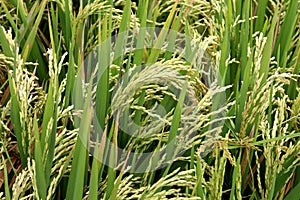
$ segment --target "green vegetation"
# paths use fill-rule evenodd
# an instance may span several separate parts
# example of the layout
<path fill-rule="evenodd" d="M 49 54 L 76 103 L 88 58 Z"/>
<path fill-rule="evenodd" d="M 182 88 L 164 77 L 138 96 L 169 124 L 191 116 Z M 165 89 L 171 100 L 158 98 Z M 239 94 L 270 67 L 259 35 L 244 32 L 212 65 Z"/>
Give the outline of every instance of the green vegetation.
<path fill-rule="evenodd" d="M 300 34 L 299 0 L 255 0 L 251 1 L 231 0 L 208 1 L 204 0 L 78 0 L 74 1 L 60 0 L 0 0 L 0 149 L 1 153 L 0 182 L 0 198 L 7 199 L 208 199 L 300 199 L 298 192 L 300 188 Z"/>

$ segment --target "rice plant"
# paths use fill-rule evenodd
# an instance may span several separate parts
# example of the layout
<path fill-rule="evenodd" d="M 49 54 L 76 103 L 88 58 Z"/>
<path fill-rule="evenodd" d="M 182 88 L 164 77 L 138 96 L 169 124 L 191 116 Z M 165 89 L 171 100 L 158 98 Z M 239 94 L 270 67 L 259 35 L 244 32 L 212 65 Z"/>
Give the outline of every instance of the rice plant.
<path fill-rule="evenodd" d="M 285 199 L 299 199 L 300 177 L 299 159 L 300 143 L 300 74 L 300 33 L 299 0 L 253 0 L 249 1 L 215 0 L 80 0 L 76 1 L 56 0 L 25 1 L 21 0 L 0 0 L 0 131 L 1 137 L 0 198 L 5 199 Z"/>

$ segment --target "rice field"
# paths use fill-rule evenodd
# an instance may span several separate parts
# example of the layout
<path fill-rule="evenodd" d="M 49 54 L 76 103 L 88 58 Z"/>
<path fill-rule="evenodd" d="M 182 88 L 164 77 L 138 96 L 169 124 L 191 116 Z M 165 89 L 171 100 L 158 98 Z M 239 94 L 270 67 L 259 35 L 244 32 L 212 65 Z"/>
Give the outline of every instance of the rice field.
<path fill-rule="evenodd" d="M 275 199 L 294 200 L 299 199 L 300 181 L 300 13 L 299 0 L 253 0 L 249 1 L 233 0 L 62 0 L 0 0 L 0 173 L 0 199 L 125 199 L 153 200 L 168 199 Z"/>

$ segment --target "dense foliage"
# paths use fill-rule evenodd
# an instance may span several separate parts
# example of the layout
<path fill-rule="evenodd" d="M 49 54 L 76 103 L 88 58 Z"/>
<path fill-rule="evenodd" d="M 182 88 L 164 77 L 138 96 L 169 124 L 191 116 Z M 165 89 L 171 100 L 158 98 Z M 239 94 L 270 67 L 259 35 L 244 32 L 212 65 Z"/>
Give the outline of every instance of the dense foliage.
<path fill-rule="evenodd" d="M 74 1 L 60 0 L 0 0 L 0 139 L 1 162 L 0 173 L 0 197 L 6 199 L 215 199 L 299 199 L 300 179 L 300 82 L 300 24 L 298 0 L 167 0 L 78 0 Z"/>

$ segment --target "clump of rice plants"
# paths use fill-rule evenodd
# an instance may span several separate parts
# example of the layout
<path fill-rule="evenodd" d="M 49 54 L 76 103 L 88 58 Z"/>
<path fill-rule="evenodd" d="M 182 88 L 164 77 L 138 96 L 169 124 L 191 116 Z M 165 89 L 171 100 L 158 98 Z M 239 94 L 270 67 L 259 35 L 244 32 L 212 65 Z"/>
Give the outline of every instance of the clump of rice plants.
<path fill-rule="evenodd" d="M 31 1 L 31 0 L 0 1 L 0 131 L 1 137 L 0 198 L 5 199 L 288 199 L 299 199 L 300 177 L 299 159 L 300 145 L 300 90 L 299 84 L 300 57 L 300 32 L 299 1 L 254 0 L 250 1 L 162 0 L 82 0 L 78 1 L 52 0 Z"/>

